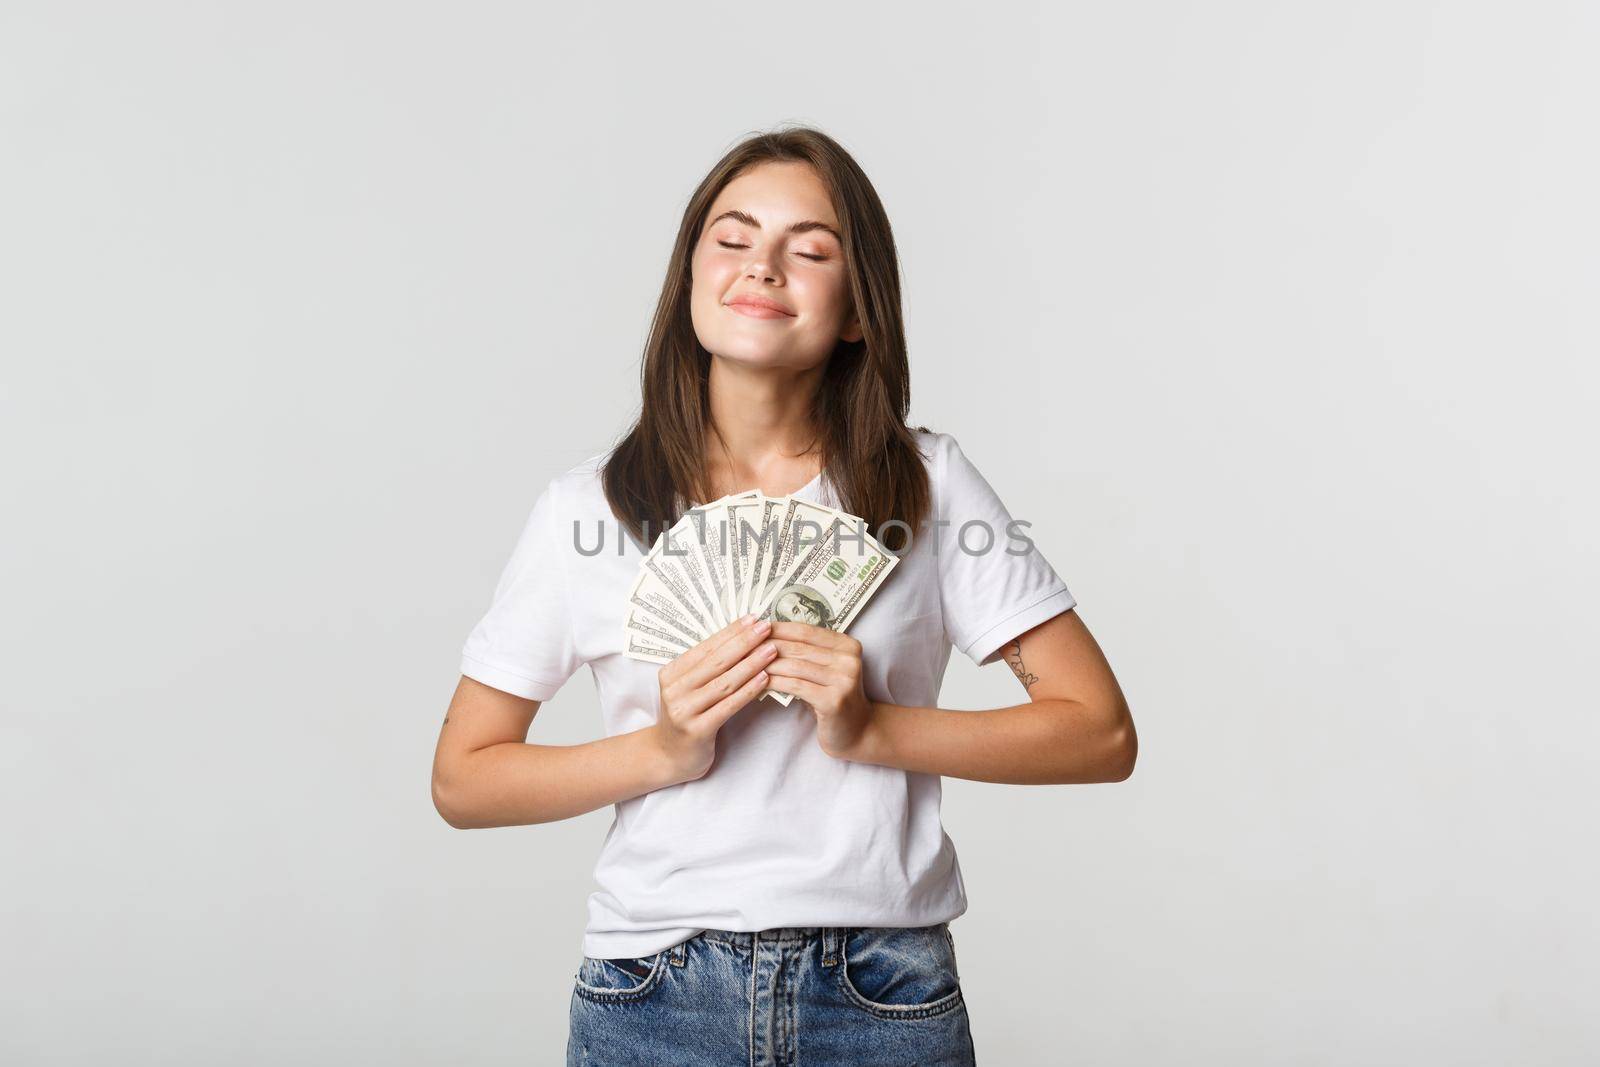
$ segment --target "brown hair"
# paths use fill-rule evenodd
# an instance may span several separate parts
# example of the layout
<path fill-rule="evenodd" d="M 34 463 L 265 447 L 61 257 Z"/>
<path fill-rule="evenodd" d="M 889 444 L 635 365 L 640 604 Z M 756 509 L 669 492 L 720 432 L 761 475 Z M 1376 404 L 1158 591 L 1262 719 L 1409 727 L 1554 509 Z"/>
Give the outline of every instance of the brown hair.
<path fill-rule="evenodd" d="M 913 430 L 905 421 L 909 410 L 909 370 L 902 315 L 899 267 L 888 217 L 874 188 L 854 159 L 831 137 L 810 127 L 794 127 L 750 136 L 727 153 L 702 180 L 685 209 L 641 362 L 641 405 L 637 421 L 611 449 L 602 472 L 605 495 L 617 519 L 645 549 L 694 502 L 710 499 L 703 455 L 710 427 L 708 386 L 711 355 L 699 343 L 690 315 L 692 256 L 711 205 L 729 181 L 765 162 L 809 163 L 827 188 L 839 221 L 848 286 L 863 334 L 859 342 L 840 341 L 828 358 L 813 404 L 824 471 L 837 490 L 843 510 L 861 517 L 872 534 L 897 553 L 908 543 L 907 529 L 895 527 L 884 537 L 883 525 L 893 519 L 916 531 L 930 507 L 930 489 Z"/>

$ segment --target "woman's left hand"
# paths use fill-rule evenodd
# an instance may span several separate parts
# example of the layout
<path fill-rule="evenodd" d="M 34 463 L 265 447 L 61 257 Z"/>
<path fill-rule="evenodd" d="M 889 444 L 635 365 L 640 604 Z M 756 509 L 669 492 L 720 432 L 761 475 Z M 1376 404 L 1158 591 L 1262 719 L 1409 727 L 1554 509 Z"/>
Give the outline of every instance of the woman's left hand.
<path fill-rule="evenodd" d="M 767 664 L 768 687 L 804 699 L 816 714 L 819 743 L 824 752 L 837 758 L 862 761 L 874 709 L 864 692 L 862 678 L 861 643 L 854 638 L 823 627 L 792 621 L 773 621 L 770 636 L 777 649 L 777 656 Z"/>

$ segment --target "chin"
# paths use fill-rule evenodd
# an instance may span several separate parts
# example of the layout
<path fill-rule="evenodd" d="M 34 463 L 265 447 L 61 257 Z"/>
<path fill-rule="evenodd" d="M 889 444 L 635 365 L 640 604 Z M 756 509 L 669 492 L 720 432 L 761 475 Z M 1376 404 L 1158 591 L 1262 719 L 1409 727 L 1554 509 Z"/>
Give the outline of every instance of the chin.
<path fill-rule="evenodd" d="M 714 356 L 745 366 L 753 368 L 784 367 L 793 368 L 799 367 L 788 353 L 746 343 L 735 342 L 716 346 L 704 345 Z"/>

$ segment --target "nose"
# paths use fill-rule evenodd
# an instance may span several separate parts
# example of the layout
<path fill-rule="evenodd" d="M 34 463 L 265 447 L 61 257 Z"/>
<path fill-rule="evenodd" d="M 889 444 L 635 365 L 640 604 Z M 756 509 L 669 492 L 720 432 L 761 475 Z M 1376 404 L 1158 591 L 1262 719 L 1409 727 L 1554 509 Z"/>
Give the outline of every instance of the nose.
<path fill-rule="evenodd" d="M 770 281 L 776 282 L 780 280 L 780 275 L 772 265 L 773 261 L 760 245 L 752 245 L 752 259 L 747 263 L 744 273 L 745 277 L 765 282 Z"/>

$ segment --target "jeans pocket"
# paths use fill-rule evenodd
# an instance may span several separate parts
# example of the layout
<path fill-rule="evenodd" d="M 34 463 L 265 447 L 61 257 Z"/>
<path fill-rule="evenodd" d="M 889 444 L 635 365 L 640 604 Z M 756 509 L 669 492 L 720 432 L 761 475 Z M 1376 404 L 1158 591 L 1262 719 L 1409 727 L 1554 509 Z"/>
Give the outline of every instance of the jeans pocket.
<path fill-rule="evenodd" d="M 953 945 L 945 923 L 919 928 L 865 927 L 847 929 L 842 940 L 837 971 L 840 988 L 848 1000 L 871 1015 L 887 1019 L 916 1019 L 940 1014 L 962 1006 L 963 998 L 955 965 Z"/>
<path fill-rule="evenodd" d="M 595 958 L 584 956 L 574 979 L 574 992 L 590 1000 L 610 1002 L 638 1001 L 647 997 L 659 986 L 666 968 L 667 950 L 651 956 L 628 958 Z"/>

